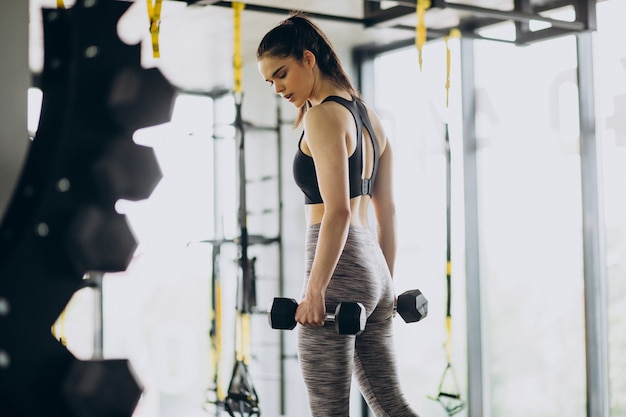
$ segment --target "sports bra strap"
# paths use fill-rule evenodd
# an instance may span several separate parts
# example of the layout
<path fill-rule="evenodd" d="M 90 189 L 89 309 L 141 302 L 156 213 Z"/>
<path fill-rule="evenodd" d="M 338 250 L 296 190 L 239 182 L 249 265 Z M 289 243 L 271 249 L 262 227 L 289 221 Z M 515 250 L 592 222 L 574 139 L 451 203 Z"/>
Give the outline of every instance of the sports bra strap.
<path fill-rule="evenodd" d="M 364 126 L 368 132 L 372 141 L 374 157 L 372 174 L 369 178 L 361 179 L 361 195 L 366 194 L 370 196 L 372 195 L 373 187 L 378 167 L 379 152 L 378 143 L 368 115 L 367 110 L 363 102 L 355 98 L 351 101 L 339 96 L 330 96 L 323 100 L 323 102 L 334 101 L 340 103 L 349 110 L 355 119 L 357 130 L 357 149 L 361 147 L 361 153 L 363 152 L 362 147 L 363 130 L 362 127 Z"/>
<path fill-rule="evenodd" d="M 372 195 L 373 187 L 377 172 L 378 166 L 379 152 L 378 143 L 368 115 L 367 110 L 363 103 L 359 100 L 355 100 L 359 111 L 361 122 L 365 127 L 369 134 L 372 142 L 374 156 L 372 173 L 370 178 L 362 180 L 362 190 L 363 194 Z"/>

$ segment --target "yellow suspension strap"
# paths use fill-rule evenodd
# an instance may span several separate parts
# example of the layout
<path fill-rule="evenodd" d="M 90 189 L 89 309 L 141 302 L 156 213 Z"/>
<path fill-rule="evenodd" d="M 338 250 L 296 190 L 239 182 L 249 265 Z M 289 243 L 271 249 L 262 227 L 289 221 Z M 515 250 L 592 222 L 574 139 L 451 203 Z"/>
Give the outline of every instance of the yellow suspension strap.
<path fill-rule="evenodd" d="M 451 250 L 451 158 L 449 132 L 447 119 L 445 125 L 446 188 L 446 279 L 447 295 L 445 325 L 446 329 L 445 353 L 447 363 L 440 381 L 438 389 L 438 394 L 434 397 L 429 397 L 441 404 L 449 416 L 456 414 L 464 409 L 464 403 L 461 398 L 457 378 L 452 365 L 452 354 L 451 350 L 452 332 L 451 304 L 452 288 L 451 283 L 452 273 Z M 448 108 L 448 100 L 450 84 L 450 64 L 451 58 L 448 43 L 448 36 L 445 37 L 446 53 L 446 108 Z M 460 36 L 458 30 L 453 30 L 450 36 Z"/>
<path fill-rule="evenodd" d="M 423 64 L 422 51 L 424 45 L 425 45 L 427 37 L 427 32 L 424 19 L 425 13 L 427 9 L 431 6 L 431 0 L 416 0 L 416 10 L 417 20 L 415 41 L 418 52 L 418 57 L 419 61 L 420 73 L 422 70 L 422 62 Z"/>
<path fill-rule="evenodd" d="M 222 349 L 223 345 L 222 338 L 222 325 L 223 321 L 222 308 L 222 295 L 220 267 L 219 267 L 221 256 L 221 246 L 224 240 L 220 239 L 211 241 L 212 245 L 211 300 L 210 320 L 211 324 L 209 335 L 210 344 L 211 380 L 212 385 L 207 391 L 207 400 L 205 407 L 208 412 L 210 407 L 214 407 L 216 416 L 219 410 L 223 405 L 225 396 L 222 385 L 221 376 Z"/>
<path fill-rule="evenodd" d="M 215 310 L 215 320 L 217 329 L 215 341 L 215 350 L 216 354 L 215 363 L 215 376 L 217 400 L 220 404 L 223 403 L 225 396 L 221 381 L 221 372 L 218 371 L 220 366 L 217 362 L 221 361 L 223 341 L 222 340 L 222 331 L 221 327 L 223 318 L 222 311 L 222 292 L 220 279 L 218 279 L 216 283 Z"/>
<path fill-rule="evenodd" d="M 67 341 L 65 329 L 66 313 L 66 309 L 64 309 L 58 319 L 55 323 L 52 328 L 52 335 L 59 340 L 59 341 L 63 346 L 67 346 Z M 59 330 L 57 335 L 57 326 Z"/>
<path fill-rule="evenodd" d="M 160 30 L 161 16 L 162 0 L 154 0 L 155 2 L 153 5 L 153 0 L 147 0 L 147 7 L 150 26 L 149 25 L 149 30 L 151 34 L 152 45 L 153 53 L 153 58 L 160 58 L 159 37 Z"/>
<path fill-rule="evenodd" d="M 448 36 L 444 37 L 446 52 L 446 81 L 445 85 L 446 93 L 446 99 L 445 101 L 447 109 L 449 106 L 449 98 L 450 80 L 451 58 L 451 54 L 448 42 L 450 38 L 460 38 L 461 32 L 457 29 L 451 29 Z"/>
<path fill-rule="evenodd" d="M 57 8 L 60 9 L 65 9 L 64 0 L 57 0 Z"/>
<path fill-rule="evenodd" d="M 256 304 L 254 285 L 256 279 L 254 265 L 255 259 L 248 259 L 249 237 L 247 227 L 245 151 L 245 132 L 242 114 L 242 99 L 243 95 L 242 80 L 242 68 L 243 64 L 241 40 L 241 15 L 245 5 L 240 2 L 232 2 L 234 31 L 233 60 L 235 104 L 236 109 L 235 120 L 238 160 L 239 196 L 238 222 L 240 229 L 240 235 L 236 240 L 239 247 L 239 261 L 241 272 L 237 288 L 237 309 L 235 335 L 235 362 L 233 372 L 224 404 L 225 409 L 231 417 L 239 416 L 244 417 L 260 416 L 259 400 L 248 369 L 251 356 L 251 327 L 250 320 L 252 309 Z"/>
<path fill-rule="evenodd" d="M 232 2 L 233 14 L 233 20 L 234 34 L 233 38 L 234 42 L 233 47 L 234 52 L 233 57 L 234 85 L 234 91 L 236 95 L 241 95 L 243 91 L 242 78 L 243 59 L 241 37 L 241 15 L 244 8 L 245 4 L 241 2 Z"/>

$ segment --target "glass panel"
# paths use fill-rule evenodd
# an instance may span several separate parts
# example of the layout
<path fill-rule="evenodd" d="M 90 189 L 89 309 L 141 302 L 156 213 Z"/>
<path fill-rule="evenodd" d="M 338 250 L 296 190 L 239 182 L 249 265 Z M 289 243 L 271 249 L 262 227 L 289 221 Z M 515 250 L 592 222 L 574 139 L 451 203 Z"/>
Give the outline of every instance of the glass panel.
<path fill-rule="evenodd" d="M 395 188 L 399 230 L 397 259 L 394 277 L 396 295 L 413 288 L 419 288 L 429 301 L 429 315 L 417 324 L 407 324 L 397 317 L 395 324 L 396 345 L 402 386 L 411 404 L 420 415 L 444 415 L 445 411 L 439 403 L 429 398 L 438 396 L 442 378 L 445 386 L 442 390 L 461 395 L 462 400 L 466 399 L 465 289 L 463 217 L 462 158 L 458 40 L 451 38 L 451 82 L 449 108 L 446 108 L 446 51 L 444 41 L 429 42 L 423 49 L 423 67 L 420 73 L 417 52 L 414 47 L 396 51 L 379 56 L 375 61 L 375 100 L 373 104 L 386 127 L 386 132 L 394 148 Z M 445 374 L 447 359 L 444 344 L 447 338 L 445 321 L 446 313 L 446 187 L 445 126 L 447 121 L 449 127 L 452 165 L 451 229 L 452 267 L 452 340 L 451 346 L 452 371 Z M 465 410 L 455 415 L 462 416 L 468 415 Z"/>
<path fill-rule="evenodd" d="M 581 416 L 586 415 L 584 305 L 582 257 L 580 159 L 578 149 L 578 123 L 575 38 L 570 36 L 522 47 L 480 40 L 475 43 L 477 114 L 479 216 L 485 332 L 484 345 L 491 415 L 550 417 L 556 415 Z"/>
<path fill-rule="evenodd" d="M 624 192 L 624 178 L 626 178 L 626 39 L 623 35 L 623 25 L 615 16 L 626 16 L 626 2 L 619 0 L 598 2 L 597 9 L 598 27 L 595 58 L 597 62 L 596 67 L 597 93 L 596 98 L 599 109 L 599 117 L 597 125 L 601 147 L 604 211 L 604 217 L 606 228 L 606 255 L 608 282 L 608 314 L 611 415 L 616 416 L 626 415 L 626 376 L 623 371 L 626 367 L 626 319 L 624 315 L 624 306 L 626 302 L 626 205 L 626 196 Z"/>

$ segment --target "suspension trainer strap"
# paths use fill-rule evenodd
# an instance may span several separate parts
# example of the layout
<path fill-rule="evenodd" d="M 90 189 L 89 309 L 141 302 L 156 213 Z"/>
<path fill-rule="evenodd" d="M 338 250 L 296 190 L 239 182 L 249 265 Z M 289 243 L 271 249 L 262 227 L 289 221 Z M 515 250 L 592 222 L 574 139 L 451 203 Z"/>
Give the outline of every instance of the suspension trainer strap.
<path fill-rule="evenodd" d="M 445 104 L 447 109 L 449 106 L 449 99 L 450 79 L 451 57 L 450 49 L 448 44 L 449 38 L 460 38 L 461 32 L 457 29 L 451 29 L 448 36 L 445 36 L 444 38 L 446 50 L 446 83 L 445 81 L 446 97 Z"/>
<path fill-rule="evenodd" d="M 416 0 L 416 10 L 417 20 L 415 42 L 418 52 L 418 58 L 419 62 L 420 72 L 422 71 L 422 62 L 423 64 L 422 51 L 424 45 L 425 45 L 427 37 L 427 32 L 425 24 L 425 13 L 427 9 L 431 6 L 431 0 Z"/>
<path fill-rule="evenodd" d="M 147 0 L 147 5 L 149 21 L 150 24 L 149 29 L 151 35 L 153 54 L 154 58 L 160 58 L 159 35 L 160 31 L 162 0 L 154 0 L 155 2 L 153 6 L 153 0 Z"/>
<path fill-rule="evenodd" d="M 241 94 L 243 90 L 242 79 L 243 56 L 242 52 L 241 31 L 241 15 L 244 8 L 245 4 L 241 2 L 233 2 L 232 5 L 234 15 L 233 19 L 234 37 L 233 35 L 234 47 L 233 63 L 234 77 L 234 90 L 236 94 Z"/>
<path fill-rule="evenodd" d="M 58 340 L 65 348 L 67 345 L 67 340 L 65 328 L 66 316 L 67 306 L 62 312 L 58 319 L 54 324 L 51 330 L 53 336 L 58 339 Z"/>
<path fill-rule="evenodd" d="M 446 289 L 447 293 L 445 322 L 446 336 L 445 344 L 446 366 L 440 380 L 438 388 L 438 394 L 434 397 L 428 397 L 439 402 L 450 417 L 456 414 L 463 410 L 465 404 L 461 397 L 457 378 L 452 363 L 452 319 L 451 315 L 452 287 L 451 283 L 452 275 L 451 238 L 451 184 L 452 180 L 451 173 L 451 149 L 448 122 L 446 119 L 445 124 L 445 150 L 446 172 Z M 445 103 L 447 109 L 449 104 L 450 73 L 451 61 L 451 56 L 448 41 L 449 37 L 445 36 L 446 58 L 446 82 L 445 86 L 446 90 Z M 451 31 L 450 36 L 459 36 L 460 32 L 456 31 Z"/>
<path fill-rule="evenodd" d="M 212 386 L 207 391 L 207 403 L 214 404 L 218 407 L 223 403 L 225 396 L 221 381 L 221 377 L 222 345 L 222 294 L 220 269 L 219 265 L 221 257 L 221 246 L 222 242 L 214 241 L 212 245 L 211 302 L 210 318 L 211 326 L 209 334 L 210 343 L 211 379 Z"/>
<path fill-rule="evenodd" d="M 235 335 L 235 362 L 232 375 L 224 405 L 226 410 L 231 417 L 237 415 L 243 417 L 260 416 L 260 410 L 257 395 L 248 368 L 250 357 L 251 332 L 250 323 L 253 301 L 252 297 L 254 281 L 254 259 L 249 259 L 248 254 L 249 237 L 247 227 L 246 186 L 245 153 L 245 129 L 242 116 L 242 104 L 243 94 L 242 71 L 243 64 L 241 38 L 241 15 L 245 5 L 240 2 L 232 2 L 233 16 L 234 39 L 233 71 L 235 106 L 235 123 L 238 156 L 239 194 L 239 207 L 238 220 L 240 229 L 239 244 L 239 261 L 241 272 L 237 288 L 237 307 Z"/>

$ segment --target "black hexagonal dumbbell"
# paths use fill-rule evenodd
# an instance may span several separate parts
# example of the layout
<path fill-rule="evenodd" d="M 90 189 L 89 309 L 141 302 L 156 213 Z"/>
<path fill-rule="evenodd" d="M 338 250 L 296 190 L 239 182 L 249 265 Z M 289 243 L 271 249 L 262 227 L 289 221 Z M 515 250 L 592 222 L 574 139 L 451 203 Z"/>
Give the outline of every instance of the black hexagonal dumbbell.
<path fill-rule="evenodd" d="M 353 302 L 342 302 L 337 305 L 334 314 L 326 313 L 325 322 L 334 322 L 336 330 L 339 334 L 351 334 L 358 335 L 364 330 L 367 317 L 365 309 L 361 303 Z M 296 327 L 295 313 L 299 304 L 293 299 L 287 298 L 275 297 L 268 311 L 268 320 L 271 327 L 275 329 L 291 330 Z"/>
<path fill-rule="evenodd" d="M 395 308 L 397 312 L 403 319 L 407 323 L 417 322 L 427 316 L 428 312 L 428 301 L 418 288 L 404 292 L 397 297 L 397 304 Z"/>
<path fill-rule="evenodd" d="M 131 416 L 143 392 L 143 387 L 136 375 L 129 361 L 125 359 L 109 359 L 107 360 L 99 360 L 75 361 L 71 366 L 62 385 L 62 393 L 66 403 L 73 416 L 96 417 Z"/>

